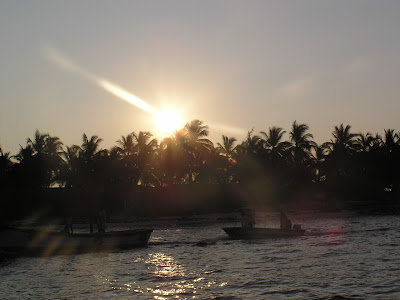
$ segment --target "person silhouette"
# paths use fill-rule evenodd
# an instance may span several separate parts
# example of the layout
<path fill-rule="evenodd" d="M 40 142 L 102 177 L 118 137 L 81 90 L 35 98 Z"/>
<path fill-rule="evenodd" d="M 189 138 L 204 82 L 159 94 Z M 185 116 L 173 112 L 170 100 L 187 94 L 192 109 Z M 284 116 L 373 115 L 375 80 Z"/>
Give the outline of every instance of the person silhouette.
<path fill-rule="evenodd" d="M 282 210 L 280 213 L 280 228 L 283 229 L 291 229 L 292 227 L 292 222 L 290 220 Z"/>

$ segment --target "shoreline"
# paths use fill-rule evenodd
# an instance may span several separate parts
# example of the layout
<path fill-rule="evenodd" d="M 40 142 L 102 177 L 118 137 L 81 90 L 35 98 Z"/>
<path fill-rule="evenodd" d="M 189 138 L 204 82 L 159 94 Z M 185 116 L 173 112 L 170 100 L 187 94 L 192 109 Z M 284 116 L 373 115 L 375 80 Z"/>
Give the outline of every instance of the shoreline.
<path fill-rule="evenodd" d="M 165 227 L 188 226 L 192 226 L 208 224 L 214 224 L 230 222 L 235 222 L 240 223 L 241 217 L 239 212 L 219 212 L 215 213 L 208 213 L 185 215 L 157 216 L 132 216 L 112 215 L 107 218 L 107 224 L 142 224 L 151 223 L 157 226 Z M 355 209 L 329 210 L 287 210 L 288 217 L 295 218 L 298 216 L 304 217 L 305 216 L 320 218 L 329 218 L 335 216 L 340 216 L 345 218 L 357 216 L 396 216 L 400 215 L 400 209 L 396 210 L 387 208 L 385 209 L 372 207 L 368 209 L 364 208 L 359 210 Z M 30 218 L 12 221 L 9 225 L 18 227 L 39 226 L 60 226 L 64 224 L 64 218 L 47 218 L 45 217 L 34 220 Z M 80 225 L 89 225 L 89 218 L 77 217 L 73 219 L 73 224 Z"/>

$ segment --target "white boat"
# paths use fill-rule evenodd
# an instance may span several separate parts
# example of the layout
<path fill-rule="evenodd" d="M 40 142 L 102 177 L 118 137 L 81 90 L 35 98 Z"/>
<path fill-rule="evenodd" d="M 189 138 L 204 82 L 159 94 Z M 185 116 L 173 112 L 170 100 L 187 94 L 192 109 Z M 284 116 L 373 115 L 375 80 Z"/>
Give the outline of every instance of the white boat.
<path fill-rule="evenodd" d="M 153 229 L 144 229 L 106 232 L 101 234 L 77 233 L 71 234 L 62 232 L 58 232 L 46 230 L 36 230 L 7 227 L 0 231 L 0 249 L 8 251 L 38 254 L 42 255 L 61 254 L 69 254 L 78 252 L 97 251 L 125 248 L 140 247 L 146 246 Z"/>

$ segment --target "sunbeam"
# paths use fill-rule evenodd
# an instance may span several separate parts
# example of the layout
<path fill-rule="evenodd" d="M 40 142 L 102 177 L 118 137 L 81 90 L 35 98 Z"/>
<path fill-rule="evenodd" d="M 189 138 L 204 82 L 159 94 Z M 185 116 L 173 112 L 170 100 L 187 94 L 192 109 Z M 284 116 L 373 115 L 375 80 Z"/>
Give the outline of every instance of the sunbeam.
<path fill-rule="evenodd" d="M 119 99 L 124 100 L 129 103 L 134 105 L 139 108 L 151 114 L 155 114 L 155 109 L 152 107 L 147 103 L 136 96 L 117 85 L 110 82 L 110 81 L 103 79 L 97 79 L 98 82 L 101 87 L 105 90 L 118 97 Z"/>
<path fill-rule="evenodd" d="M 211 122 L 206 123 L 209 124 L 210 128 L 214 129 L 221 132 L 228 132 L 231 134 L 242 136 L 244 136 L 246 135 L 248 131 L 247 131 L 242 128 L 231 126 L 219 123 Z"/>
<path fill-rule="evenodd" d="M 156 113 L 155 109 L 150 105 L 141 99 L 119 86 L 113 83 L 108 80 L 95 75 L 89 72 L 75 63 L 57 50 L 52 47 L 44 46 L 43 51 L 46 58 L 53 63 L 63 69 L 77 74 L 94 83 L 106 91 L 120 99 L 125 101 L 139 108 L 148 113 L 152 114 Z"/>
<path fill-rule="evenodd" d="M 76 74 L 95 84 L 104 90 L 122 100 L 148 113 L 153 116 L 158 129 L 165 133 L 170 133 L 183 127 L 183 122 L 180 114 L 177 110 L 172 108 L 160 109 L 156 109 L 148 103 L 120 86 L 107 79 L 98 76 L 88 71 L 74 62 L 69 58 L 58 50 L 50 46 L 47 45 L 42 47 L 42 51 L 46 59 L 52 63 L 65 70 Z M 210 128 L 223 132 L 228 132 L 231 134 L 240 135 L 244 135 L 248 132 L 241 128 L 213 122 L 209 124 Z"/>

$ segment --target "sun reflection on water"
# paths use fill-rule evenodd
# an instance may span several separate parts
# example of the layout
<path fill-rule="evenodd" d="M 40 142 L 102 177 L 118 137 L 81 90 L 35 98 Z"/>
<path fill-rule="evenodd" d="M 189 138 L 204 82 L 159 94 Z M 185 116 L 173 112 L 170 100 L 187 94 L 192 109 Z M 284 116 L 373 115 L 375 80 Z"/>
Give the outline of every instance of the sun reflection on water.
<path fill-rule="evenodd" d="M 125 289 L 139 294 L 151 294 L 153 298 L 158 300 L 171 299 L 195 299 L 198 297 L 202 290 L 210 288 L 214 286 L 223 287 L 228 284 L 225 282 L 220 283 L 210 278 L 208 281 L 206 277 L 200 276 L 206 273 L 200 272 L 188 271 L 185 265 L 184 265 L 171 255 L 160 252 L 156 253 L 149 254 L 145 257 L 139 257 L 134 260 L 135 263 L 144 263 L 148 272 L 147 275 L 152 275 L 152 279 L 148 279 L 144 286 L 137 283 L 125 284 Z"/>
<path fill-rule="evenodd" d="M 148 269 L 158 277 L 165 277 L 169 278 L 174 277 L 182 277 L 186 276 L 185 270 L 184 266 L 180 264 L 171 256 L 161 253 L 156 253 L 154 254 L 149 254 L 149 258 L 144 262 L 148 265 Z"/>
<path fill-rule="evenodd" d="M 188 260 L 187 253 L 176 254 L 172 252 L 152 252 L 116 262 L 112 260 L 112 256 L 105 255 L 105 256 L 96 255 L 95 262 L 88 263 L 82 256 L 81 269 L 91 269 L 86 272 L 91 275 L 99 284 L 103 286 L 104 291 L 122 293 L 119 295 L 129 295 L 137 297 L 146 297 L 159 300 L 172 299 L 196 299 L 202 296 L 205 291 L 214 291 L 225 287 L 229 284 L 225 281 L 219 281 L 214 274 L 213 270 L 207 265 L 193 265 L 193 260 Z M 124 264 L 125 266 L 122 273 L 116 266 Z"/>

